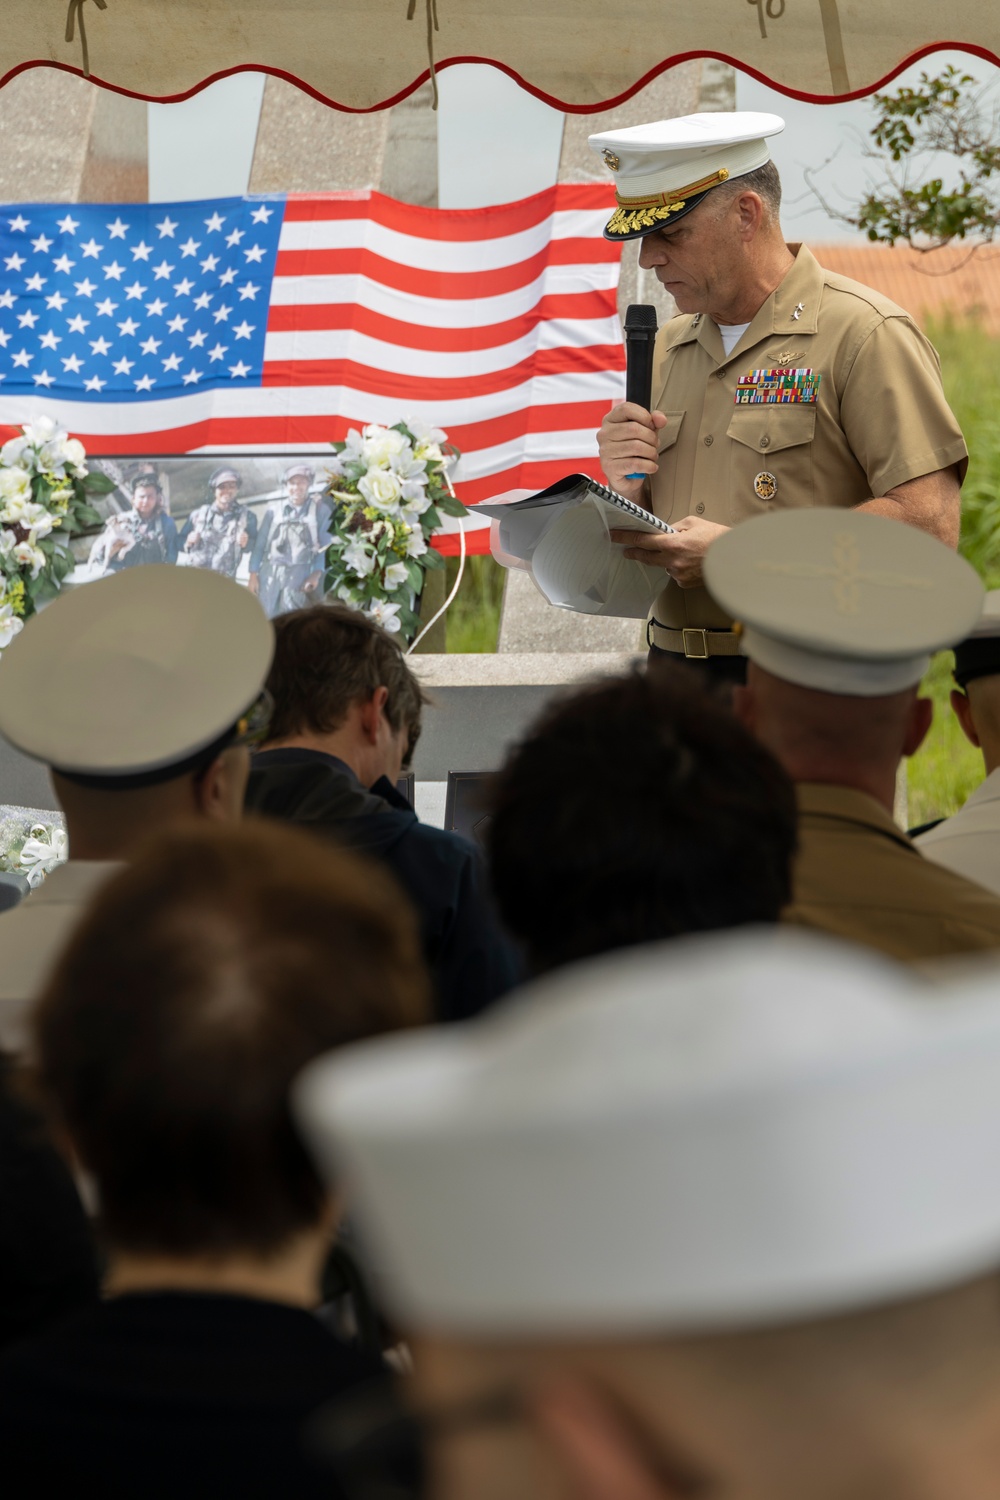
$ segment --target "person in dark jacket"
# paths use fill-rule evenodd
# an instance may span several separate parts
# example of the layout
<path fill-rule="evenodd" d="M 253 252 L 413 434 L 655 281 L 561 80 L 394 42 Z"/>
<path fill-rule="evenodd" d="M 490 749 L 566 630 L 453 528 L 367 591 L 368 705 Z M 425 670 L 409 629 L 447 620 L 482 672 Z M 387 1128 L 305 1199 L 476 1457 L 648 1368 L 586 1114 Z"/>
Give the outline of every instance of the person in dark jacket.
<path fill-rule="evenodd" d="M 386 863 L 412 900 L 419 916 L 425 954 L 436 986 L 438 1019 L 453 1020 L 475 1015 L 513 987 L 521 979 L 519 960 L 494 911 L 479 850 L 459 835 L 422 824 L 395 785 L 418 740 L 423 694 L 397 643 L 379 626 L 344 605 L 322 605 L 281 615 L 273 621 L 277 646 L 267 684 L 275 704 L 268 739 L 253 759 L 246 807 L 333 838 Z"/>
<path fill-rule="evenodd" d="M 0 1053 L 0 1348 L 11 1344 L 96 1303 L 99 1291 L 97 1257 L 87 1218 L 68 1167 L 52 1143 L 43 1120 L 20 1088 L 15 1064 L 10 1057 Z"/>
<path fill-rule="evenodd" d="M 0 1432 L 4 1493 L 13 1497 L 95 1494 L 106 1500 L 223 1500 L 344 1500 L 308 1444 L 315 1414 L 368 1386 L 389 1400 L 391 1379 L 381 1360 L 335 1338 L 314 1311 L 339 1204 L 309 1157 L 290 1116 L 290 1083 L 305 1065 L 333 1048 L 429 1019 L 429 988 L 414 918 L 382 869 L 287 827 L 256 821 L 251 825 L 202 824 L 160 834 L 102 889 L 71 939 L 32 1016 L 40 1095 L 96 1186 L 107 1269 L 105 1300 L 0 1354 Z"/>

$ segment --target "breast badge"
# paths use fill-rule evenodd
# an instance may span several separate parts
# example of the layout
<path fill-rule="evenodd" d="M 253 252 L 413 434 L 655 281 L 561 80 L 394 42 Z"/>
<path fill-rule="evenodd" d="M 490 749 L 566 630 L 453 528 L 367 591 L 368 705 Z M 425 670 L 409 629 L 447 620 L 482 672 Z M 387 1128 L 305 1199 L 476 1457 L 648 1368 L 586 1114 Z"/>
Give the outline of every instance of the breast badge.
<path fill-rule="evenodd" d="M 777 481 L 775 476 L 767 471 L 760 471 L 754 479 L 754 491 L 758 498 L 767 501 L 772 500 L 777 492 Z"/>

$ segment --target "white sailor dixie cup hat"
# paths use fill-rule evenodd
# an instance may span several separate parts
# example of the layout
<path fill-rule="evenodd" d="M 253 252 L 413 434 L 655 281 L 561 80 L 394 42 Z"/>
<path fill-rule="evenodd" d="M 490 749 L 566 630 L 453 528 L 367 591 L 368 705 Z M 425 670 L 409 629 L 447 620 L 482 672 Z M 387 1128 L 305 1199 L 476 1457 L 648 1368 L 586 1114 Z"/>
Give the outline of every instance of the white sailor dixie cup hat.
<path fill-rule="evenodd" d="M 930 654 L 964 639 L 979 619 L 985 590 L 975 570 L 952 550 L 917 528 L 885 517 L 849 509 L 821 508 L 769 513 L 746 522 L 718 538 L 705 556 L 704 579 L 711 597 L 742 626 L 742 652 L 761 668 L 784 681 L 835 694 L 864 697 L 889 695 L 917 684 L 928 667 Z"/>
<path fill-rule="evenodd" d="M 472 1023 L 397 1035 L 341 1049 L 309 1065 L 292 1089 L 293 1111 L 320 1165 L 344 1194 L 388 1303 L 406 1329 L 503 1337 L 638 1335 L 762 1326 L 834 1314 L 954 1286 L 1000 1265 L 1000 1196 L 995 1189 L 1000 1132 L 1000 1002 L 994 975 L 950 985 L 941 1004 L 913 976 L 879 956 L 811 934 L 761 929 L 696 937 L 617 952 L 549 975 Z"/>
<path fill-rule="evenodd" d="M 0 734 L 18 749 L 80 783 L 110 789 L 149 785 L 181 774 L 234 743 L 251 743 L 266 723 L 267 699 L 262 690 L 273 652 L 273 630 L 257 600 L 244 587 L 210 570 L 146 564 L 65 592 L 32 619 L 4 652 L 0 668 Z"/>
<path fill-rule="evenodd" d="M 784 130 L 784 120 L 772 114 L 752 112 L 700 113 L 592 135 L 588 143 L 613 174 L 618 205 L 603 233 L 610 240 L 629 240 L 666 227 L 692 210 L 712 188 L 756 170 L 771 160 L 766 138 Z"/>

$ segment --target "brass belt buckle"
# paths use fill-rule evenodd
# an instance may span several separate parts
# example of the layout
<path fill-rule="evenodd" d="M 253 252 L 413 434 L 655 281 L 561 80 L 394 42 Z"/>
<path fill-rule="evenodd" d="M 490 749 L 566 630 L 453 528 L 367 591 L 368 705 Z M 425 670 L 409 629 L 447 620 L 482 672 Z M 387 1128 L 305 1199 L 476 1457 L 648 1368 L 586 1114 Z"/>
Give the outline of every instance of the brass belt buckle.
<path fill-rule="evenodd" d="M 688 659 L 708 659 L 709 655 L 707 629 L 688 627 L 681 630 L 684 657 Z M 700 650 L 694 647 L 700 645 Z"/>

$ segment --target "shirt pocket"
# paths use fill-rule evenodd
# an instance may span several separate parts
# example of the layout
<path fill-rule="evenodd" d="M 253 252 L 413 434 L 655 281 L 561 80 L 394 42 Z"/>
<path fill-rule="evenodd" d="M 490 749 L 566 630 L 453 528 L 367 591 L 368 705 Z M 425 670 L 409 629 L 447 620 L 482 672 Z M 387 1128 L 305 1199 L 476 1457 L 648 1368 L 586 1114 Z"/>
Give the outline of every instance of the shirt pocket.
<path fill-rule="evenodd" d="M 726 432 L 730 442 L 729 516 L 731 525 L 774 509 L 810 507 L 816 504 L 813 466 L 813 444 L 817 413 L 814 405 L 760 403 L 736 408 Z"/>
<path fill-rule="evenodd" d="M 665 411 L 666 423 L 657 433 L 658 472 L 652 477 L 651 492 L 652 509 L 660 519 L 669 520 L 673 512 L 677 455 L 675 451 L 686 411 Z"/>

